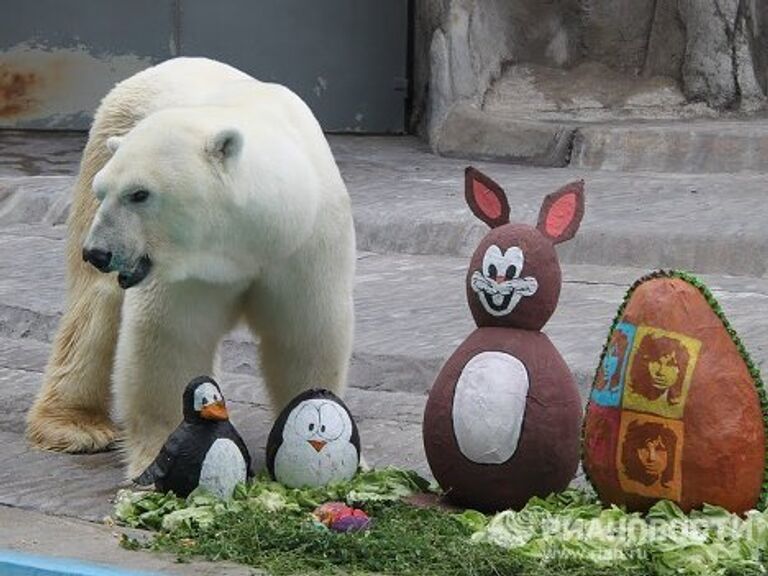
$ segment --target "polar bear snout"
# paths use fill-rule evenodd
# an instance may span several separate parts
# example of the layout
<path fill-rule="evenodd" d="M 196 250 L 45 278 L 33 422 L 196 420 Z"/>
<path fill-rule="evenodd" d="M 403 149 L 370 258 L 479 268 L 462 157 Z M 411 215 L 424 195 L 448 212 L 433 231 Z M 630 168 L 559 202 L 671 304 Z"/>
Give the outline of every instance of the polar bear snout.
<path fill-rule="evenodd" d="M 148 254 L 149 250 L 143 234 L 144 228 L 138 215 L 132 213 L 111 198 L 106 197 L 95 215 L 88 234 L 83 244 L 82 253 L 83 260 L 104 273 L 118 272 L 118 284 L 124 289 L 137 285 L 146 278 L 152 268 L 152 260 Z"/>
<path fill-rule="evenodd" d="M 134 286 L 138 284 L 147 277 L 152 267 L 152 259 L 146 254 L 142 255 L 135 262 L 128 266 L 116 266 L 115 259 L 111 251 L 98 248 L 92 248 L 84 247 L 82 251 L 83 260 L 94 266 L 99 272 L 108 273 L 114 271 L 119 271 L 118 278 L 118 283 L 122 289 L 126 289 Z"/>
<path fill-rule="evenodd" d="M 118 276 L 118 282 L 121 288 L 127 289 L 138 284 L 146 278 L 150 271 L 152 266 L 152 262 L 149 256 L 145 254 L 146 255 L 141 256 L 134 267 L 128 271 L 121 271 Z"/>
<path fill-rule="evenodd" d="M 101 272 L 109 272 L 112 259 L 112 253 L 109 251 L 96 248 L 83 248 L 82 255 L 84 261 L 92 265 Z"/>

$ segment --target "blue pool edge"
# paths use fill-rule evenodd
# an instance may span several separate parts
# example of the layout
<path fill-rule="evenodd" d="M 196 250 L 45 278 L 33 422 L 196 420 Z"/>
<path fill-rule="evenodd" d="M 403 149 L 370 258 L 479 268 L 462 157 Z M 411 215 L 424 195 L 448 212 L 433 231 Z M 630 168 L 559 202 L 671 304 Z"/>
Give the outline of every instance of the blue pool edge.
<path fill-rule="evenodd" d="M 5 576 L 160 576 L 160 574 L 151 572 L 126 570 L 105 565 L 87 563 L 76 559 L 60 557 L 36 555 L 0 549 L 0 575 Z"/>

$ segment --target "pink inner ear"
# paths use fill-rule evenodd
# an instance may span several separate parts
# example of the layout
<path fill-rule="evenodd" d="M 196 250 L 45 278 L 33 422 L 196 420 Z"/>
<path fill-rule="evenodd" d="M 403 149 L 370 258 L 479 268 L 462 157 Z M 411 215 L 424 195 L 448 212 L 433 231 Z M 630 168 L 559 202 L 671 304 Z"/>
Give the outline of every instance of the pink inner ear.
<path fill-rule="evenodd" d="M 559 238 L 566 230 L 573 220 L 577 209 L 577 196 L 574 192 L 564 195 L 556 200 L 550 207 L 545 220 L 545 233 L 552 238 Z"/>
<path fill-rule="evenodd" d="M 494 220 L 499 218 L 502 214 L 502 204 L 498 197 L 477 179 L 472 182 L 472 193 L 479 208 L 488 219 Z"/>

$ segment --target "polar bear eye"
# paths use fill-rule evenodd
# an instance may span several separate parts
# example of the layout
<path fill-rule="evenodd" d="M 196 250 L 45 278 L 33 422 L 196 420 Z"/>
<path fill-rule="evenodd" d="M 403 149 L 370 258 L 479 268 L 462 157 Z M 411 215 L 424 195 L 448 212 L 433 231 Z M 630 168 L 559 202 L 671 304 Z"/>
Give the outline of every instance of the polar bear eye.
<path fill-rule="evenodd" d="M 145 202 L 148 198 L 150 194 L 148 190 L 140 189 L 135 191 L 128 195 L 129 202 L 136 204 Z"/>

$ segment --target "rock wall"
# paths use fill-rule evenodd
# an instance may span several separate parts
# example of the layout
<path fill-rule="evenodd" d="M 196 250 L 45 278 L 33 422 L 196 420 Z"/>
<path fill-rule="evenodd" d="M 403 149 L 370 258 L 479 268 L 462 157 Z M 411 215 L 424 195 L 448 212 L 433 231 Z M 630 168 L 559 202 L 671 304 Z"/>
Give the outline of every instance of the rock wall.
<path fill-rule="evenodd" d="M 441 124 L 451 106 L 458 101 L 478 102 L 494 77 L 498 75 L 502 63 L 512 55 L 515 20 L 509 12 L 510 3 L 503 0 L 426 0 L 422 2 L 417 1 L 415 19 L 414 70 L 415 83 L 414 98 L 414 122 L 420 132 L 428 132 Z"/>
<path fill-rule="evenodd" d="M 717 111 L 753 112 L 765 106 L 768 83 L 768 0 L 416 0 L 415 16 L 413 129 L 433 140 L 452 108 L 458 104 L 481 108 L 489 88 L 505 66 L 526 63 L 566 69 L 593 61 L 630 77 L 666 77 L 675 81 L 689 102 L 700 102 Z"/>

